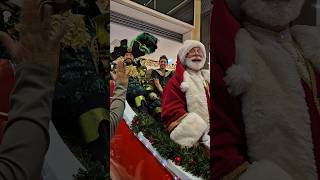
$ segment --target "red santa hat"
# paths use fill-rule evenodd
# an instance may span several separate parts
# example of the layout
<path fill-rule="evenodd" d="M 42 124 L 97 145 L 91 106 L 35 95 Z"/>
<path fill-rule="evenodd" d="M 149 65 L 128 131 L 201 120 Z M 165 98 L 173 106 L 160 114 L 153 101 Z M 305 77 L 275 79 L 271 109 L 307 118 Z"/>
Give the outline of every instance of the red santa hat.
<path fill-rule="evenodd" d="M 191 49 L 196 47 L 200 48 L 204 55 L 204 61 L 206 58 L 206 52 L 205 47 L 200 41 L 192 40 L 188 40 L 184 41 L 183 45 L 180 49 L 178 53 L 178 57 L 183 65 L 185 65 L 185 59 L 187 54 Z"/>

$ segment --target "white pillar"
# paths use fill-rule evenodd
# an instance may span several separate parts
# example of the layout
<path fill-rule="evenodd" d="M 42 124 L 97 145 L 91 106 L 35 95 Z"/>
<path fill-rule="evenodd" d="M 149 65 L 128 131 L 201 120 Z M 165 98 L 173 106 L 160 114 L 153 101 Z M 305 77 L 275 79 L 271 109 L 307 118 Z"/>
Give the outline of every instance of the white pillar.
<path fill-rule="evenodd" d="M 315 6 L 314 4 L 316 11 L 316 26 L 320 26 L 320 0 L 317 0 Z"/>

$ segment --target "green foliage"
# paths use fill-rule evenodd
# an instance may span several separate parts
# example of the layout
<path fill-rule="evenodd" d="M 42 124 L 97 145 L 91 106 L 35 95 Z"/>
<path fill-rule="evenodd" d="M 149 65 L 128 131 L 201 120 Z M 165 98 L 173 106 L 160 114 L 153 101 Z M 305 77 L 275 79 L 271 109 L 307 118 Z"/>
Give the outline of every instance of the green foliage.
<path fill-rule="evenodd" d="M 182 147 L 170 139 L 168 133 L 166 133 L 162 123 L 157 121 L 147 114 L 143 113 L 138 113 L 134 119 L 132 123 L 132 127 L 133 132 L 138 133 L 141 131 L 149 140 L 153 141 L 153 146 L 159 153 L 163 158 L 172 160 L 174 163 L 176 157 L 181 157 L 182 160 L 180 165 L 187 171 L 191 173 L 196 176 L 201 177 L 205 179 L 209 179 L 210 168 L 209 163 L 210 160 L 207 149 L 202 146 L 196 146 L 189 148 Z"/>
<path fill-rule="evenodd" d="M 109 167 L 109 161 L 104 165 L 102 164 L 98 161 L 94 161 L 92 160 L 92 156 L 86 149 L 81 146 L 81 141 L 77 143 L 78 136 L 72 136 L 68 133 L 67 136 L 65 132 L 61 132 L 62 136 L 65 142 L 76 157 L 84 167 L 86 170 L 80 168 L 77 174 L 73 175 L 73 179 L 76 180 L 108 180 L 112 178 L 110 178 Z M 109 158 L 109 147 L 107 147 L 107 161 Z M 109 115 L 109 111 L 105 111 L 108 113 Z M 106 145 L 109 146 L 109 144 Z"/>
<path fill-rule="evenodd" d="M 83 152 L 80 156 L 79 158 L 81 163 L 82 163 L 87 170 L 81 169 L 79 169 L 78 173 L 75 175 L 73 175 L 74 180 L 105 180 L 110 179 L 109 171 L 108 171 L 109 169 L 101 164 L 100 162 L 96 161 L 96 162 L 91 160 L 91 156 L 89 153 L 85 152 Z"/>

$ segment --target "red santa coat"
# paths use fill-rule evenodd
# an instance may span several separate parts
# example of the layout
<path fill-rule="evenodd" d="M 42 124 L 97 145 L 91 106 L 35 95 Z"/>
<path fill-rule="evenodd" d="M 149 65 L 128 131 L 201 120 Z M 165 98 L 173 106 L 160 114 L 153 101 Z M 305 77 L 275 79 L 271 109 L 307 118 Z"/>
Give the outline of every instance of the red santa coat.
<path fill-rule="evenodd" d="M 239 96 L 231 96 L 227 89 L 228 88 L 224 80 L 227 71 L 235 62 L 235 41 L 236 33 L 240 30 L 240 25 L 230 13 L 223 0 L 215 0 L 212 16 L 211 29 L 212 34 L 211 39 L 212 50 L 211 55 L 211 61 L 212 77 L 211 89 L 213 92 L 213 119 L 211 127 L 213 131 L 212 137 L 211 154 L 212 161 L 211 170 L 212 178 L 217 179 L 228 176 L 229 177 L 236 177 L 251 167 L 245 162 L 249 162 L 247 147 L 247 141 L 244 122 L 242 114 L 242 106 Z M 302 80 L 301 81 L 303 89 L 305 93 L 305 99 L 308 109 L 310 120 L 310 129 L 312 132 L 312 140 L 315 164 L 317 173 L 319 178 L 320 170 L 320 116 L 314 100 L 314 95 L 318 96 L 320 92 L 319 93 L 320 78 L 319 73 L 316 73 L 317 92 L 314 93 L 310 87 Z"/>
<path fill-rule="evenodd" d="M 191 137 L 191 142 L 185 144 L 180 142 L 180 140 L 175 141 L 182 145 L 191 146 L 197 142 L 198 142 L 201 137 L 205 131 L 208 131 L 208 125 L 204 124 L 206 127 L 201 126 L 203 118 L 199 117 L 195 111 L 188 110 L 188 106 L 185 89 L 183 91 L 183 85 L 181 86 L 185 80 L 184 75 L 185 71 L 184 67 L 178 58 L 177 62 L 176 71 L 173 77 L 169 81 L 165 87 L 164 92 L 162 98 L 162 113 L 161 115 L 167 129 L 171 134 L 171 139 L 175 140 L 181 138 L 186 138 Z M 211 104 L 209 92 L 209 75 L 205 79 L 207 83 L 207 88 L 204 89 L 205 94 L 206 104 L 201 104 L 208 110 L 207 112 L 211 113 Z M 181 127 L 183 132 L 179 132 L 179 137 L 173 137 L 172 132 L 176 131 Z M 189 124 L 191 128 L 189 131 Z M 203 108 L 202 106 L 198 108 Z"/>

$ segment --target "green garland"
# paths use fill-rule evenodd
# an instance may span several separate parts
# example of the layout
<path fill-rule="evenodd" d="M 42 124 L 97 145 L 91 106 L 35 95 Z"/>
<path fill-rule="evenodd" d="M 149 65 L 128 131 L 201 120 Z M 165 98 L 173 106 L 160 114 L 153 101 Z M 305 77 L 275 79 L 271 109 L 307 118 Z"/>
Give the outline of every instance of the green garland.
<path fill-rule="evenodd" d="M 205 179 L 209 179 L 210 175 L 210 169 L 209 163 L 210 159 L 206 149 L 201 146 L 196 146 L 189 148 L 182 147 L 170 139 L 169 135 L 165 131 L 162 123 L 155 120 L 149 115 L 145 113 L 137 113 L 137 116 L 133 119 L 131 127 L 134 133 L 143 132 L 144 136 L 149 139 L 154 147 L 159 153 L 163 158 L 172 160 L 174 162 L 177 157 L 181 158 L 180 166 L 182 166 L 186 171 L 191 173 L 196 176 L 201 177 Z"/>
<path fill-rule="evenodd" d="M 81 169 L 81 167 L 76 175 L 73 175 L 73 179 L 76 180 L 104 180 L 111 179 L 109 173 L 108 169 L 98 162 L 93 162 L 89 153 L 83 151 L 79 158 L 81 163 L 82 163 L 87 170 Z"/>
<path fill-rule="evenodd" d="M 89 152 L 81 147 L 75 140 L 71 138 L 64 135 L 62 137 L 64 141 L 71 151 L 80 162 L 86 169 L 86 170 L 79 168 L 77 174 L 73 175 L 73 179 L 76 180 L 103 180 L 112 179 L 110 178 L 109 169 L 109 162 L 107 162 L 107 166 L 106 167 L 99 162 L 97 161 L 93 161 L 91 156 Z"/>
<path fill-rule="evenodd" d="M 70 150 L 80 162 L 83 166 L 86 169 L 79 168 L 77 174 L 73 174 L 73 180 L 108 180 L 112 178 L 110 178 L 109 167 L 109 161 L 107 161 L 107 165 L 106 166 L 102 164 L 98 161 L 93 161 L 91 155 L 86 149 L 82 147 L 82 141 L 75 135 L 70 133 L 68 130 L 64 129 L 60 129 L 59 133 L 65 144 L 68 146 Z M 107 147 L 107 155 L 109 155 L 109 148 Z M 109 114 L 109 112 L 107 109 L 107 114 Z M 107 146 L 109 146 L 110 145 L 108 142 Z M 109 159 L 109 156 L 107 156 L 107 159 Z"/>

